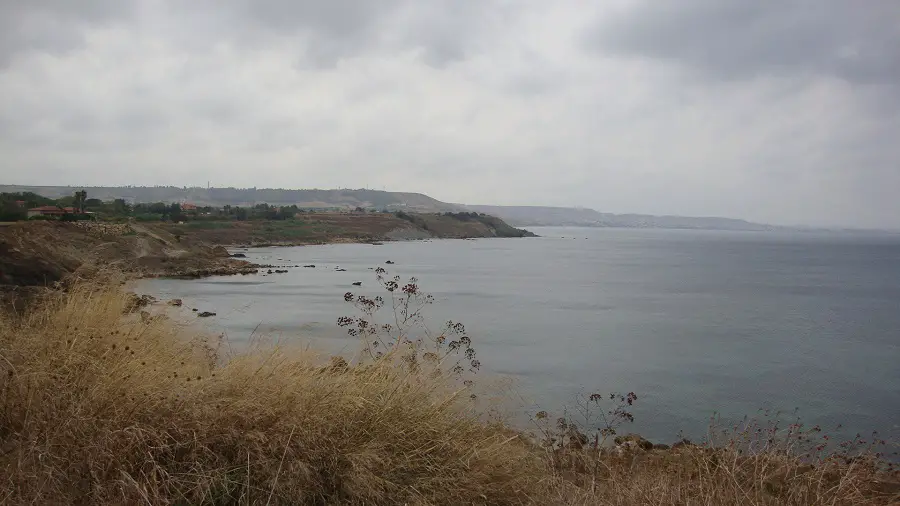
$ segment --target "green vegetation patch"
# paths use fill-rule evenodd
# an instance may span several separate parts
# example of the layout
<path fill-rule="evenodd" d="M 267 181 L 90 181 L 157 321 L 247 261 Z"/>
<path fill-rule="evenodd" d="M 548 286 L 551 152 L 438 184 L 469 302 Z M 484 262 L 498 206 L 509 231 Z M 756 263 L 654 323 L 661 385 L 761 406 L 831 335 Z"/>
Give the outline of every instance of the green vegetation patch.
<path fill-rule="evenodd" d="M 224 229 L 228 229 L 233 228 L 234 222 L 220 221 L 193 221 L 186 223 L 186 226 L 191 229 L 210 230 Z"/>

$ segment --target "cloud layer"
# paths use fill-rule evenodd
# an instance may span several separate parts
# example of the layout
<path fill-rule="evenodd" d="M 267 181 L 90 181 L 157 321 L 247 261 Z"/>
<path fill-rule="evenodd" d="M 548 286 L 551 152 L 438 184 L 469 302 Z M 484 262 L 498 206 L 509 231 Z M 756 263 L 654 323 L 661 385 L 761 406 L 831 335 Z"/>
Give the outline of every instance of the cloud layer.
<path fill-rule="evenodd" d="M 604 211 L 741 217 L 766 222 L 900 228 L 900 59 L 900 4 L 892 0 L 751 2 L 733 0 L 619 1 L 588 8 L 583 1 L 368 0 L 196 0 L 0 1 L 0 172 L 3 182 L 29 184 L 149 184 L 292 187 L 365 187 L 424 192 L 445 201 L 500 204 L 581 205 Z"/>

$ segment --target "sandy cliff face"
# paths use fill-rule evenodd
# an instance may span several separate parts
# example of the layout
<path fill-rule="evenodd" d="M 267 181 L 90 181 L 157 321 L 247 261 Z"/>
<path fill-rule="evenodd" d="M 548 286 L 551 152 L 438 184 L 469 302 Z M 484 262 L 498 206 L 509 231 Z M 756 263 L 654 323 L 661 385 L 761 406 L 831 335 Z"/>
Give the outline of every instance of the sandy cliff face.
<path fill-rule="evenodd" d="M 123 224 L 45 222 L 24 222 L 0 227 L 0 284 L 22 286 L 48 286 L 70 275 L 86 274 L 98 269 L 113 268 L 140 276 L 195 276 L 218 273 L 238 273 L 251 267 L 247 262 L 229 258 L 225 248 L 217 249 L 198 241 L 182 241 L 158 227 Z"/>

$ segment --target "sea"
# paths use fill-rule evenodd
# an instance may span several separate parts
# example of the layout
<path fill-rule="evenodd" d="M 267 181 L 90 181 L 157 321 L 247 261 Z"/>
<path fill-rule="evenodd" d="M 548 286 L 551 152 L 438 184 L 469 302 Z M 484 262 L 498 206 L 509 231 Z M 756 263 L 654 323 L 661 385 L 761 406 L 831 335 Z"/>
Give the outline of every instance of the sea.
<path fill-rule="evenodd" d="M 634 392 L 633 421 L 618 430 L 639 433 L 656 442 L 671 443 L 683 436 L 699 440 L 746 417 L 818 425 L 836 437 L 871 436 L 900 440 L 900 239 L 899 235 L 541 227 L 531 229 L 541 237 L 514 239 L 436 240 L 235 250 L 257 263 L 290 266 L 287 273 L 180 280 L 159 279 L 142 281 L 138 290 L 166 299 L 183 298 L 182 317 L 214 333 L 225 334 L 231 346 L 239 349 L 262 336 L 332 354 L 355 355 L 360 343 L 336 324 L 339 317 L 359 314 L 344 299 L 344 294 L 388 295 L 375 279 L 378 266 L 405 279 L 415 276 L 421 289 L 435 297 L 423 316 L 433 330 L 448 320 L 463 322 L 482 366 L 476 377 L 488 384 L 503 385 L 504 394 L 490 400 L 524 426 L 537 411 L 574 417 L 590 393 Z M 217 313 L 213 318 L 196 318 L 190 308 Z M 389 308 L 382 310 L 385 321 L 392 319 Z"/>

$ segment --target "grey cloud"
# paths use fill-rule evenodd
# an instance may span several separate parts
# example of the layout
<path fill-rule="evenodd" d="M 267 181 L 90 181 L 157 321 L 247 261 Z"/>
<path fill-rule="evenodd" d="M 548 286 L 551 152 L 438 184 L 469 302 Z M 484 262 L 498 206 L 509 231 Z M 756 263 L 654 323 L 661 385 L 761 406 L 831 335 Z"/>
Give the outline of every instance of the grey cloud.
<path fill-rule="evenodd" d="M 540 1 L 422 0 L 295 0 L 153 0 L 65 1 L 11 4 L 0 1 L 0 25 L 44 27 L 8 33 L 0 52 L 17 58 L 0 69 L 0 173 L 11 182 L 27 184 L 149 184 L 310 187 L 373 186 L 424 192 L 448 201 L 508 204 L 584 205 L 612 212 L 723 215 L 773 222 L 899 227 L 900 205 L 889 191 L 899 186 L 900 93 L 891 79 L 894 32 L 888 24 L 889 4 L 868 0 L 876 14 L 855 12 L 835 0 L 824 0 L 833 10 L 805 15 L 807 3 L 719 3 L 685 0 L 671 8 L 659 1 L 653 11 L 645 2 L 608 16 L 591 31 L 589 53 L 576 37 L 592 19 L 581 0 Z M 669 59 L 703 72 L 685 72 L 664 62 Z M 35 50 L 54 51 L 54 58 L 39 57 Z M 881 44 L 880 59 L 867 58 Z"/>
<path fill-rule="evenodd" d="M 16 53 L 32 50 L 59 54 L 82 46 L 85 31 L 95 26 L 121 21 L 136 21 L 138 14 L 157 12 L 171 38 L 190 50 L 209 46 L 223 40 L 234 41 L 238 47 L 265 48 L 280 40 L 291 39 L 299 61 L 318 67 L 331 67 L 341 60 L 383 50 L 394 51 L 420 48 L 425 62 L 437 66 L 461 60 L 472 47 L 472 39 L 493 16 L 509 14 L 510 8 L 499 3 L 473 0 L 441 0 L 430 2 L 411 0 L 195 0 L 188 2 L 177 0 L 0 0 L 0 65 L 6 65 Z"/>
<path fill-rule="evenodd" d="M 128 0 L 1 0 L 0 5 L 0 65 L 5 65 L 19 52 L 33 50 L 59 54 L 82 46 L 85 29 L 90 27 L 124 19 L 133 14 L 135 4 Z"/>
<path fill-rule="evenodd" d="M 664 2 L 640 0 L 636 5 L 601 19 L 587 36 L 589 46 L 598 51 L 671 60 L 698 68 L 713 76 L 726 79 L 747 78 L 763 75 L 806 74 L 831 76 L 858 83 L 897 83 L 900 78 L 900 2 L 893 0 L 789 0 L 777 2 L 746 0 L 675 0 Z"/>
<path fill-rule="evenodd" d="M 310 28 L 334 37 L 356 37 L 371 30 L 381 17 L 390 14 L 397 4 L 398 0 L 390 0 L 383 2 L 373 2 L 362 0 L 331 0 L 327 1 L 307 0 L 231 0 L 231 2 L 213 2 L 213 5 L 223 6 L 230 3 L 244 19 L 251 19 L 269 29 L 276 29 L 289 32 Z"/>
<path fill-rule="evenodd" d="M 363 0 L 226 0 L 210 2 L 210 8 L 227 10 L 231 15 L 229 30 L 220 34 L 226 37 L 252 37 L 255 43 L 267 44 L 270 35 L 299 36 L 305 38 L 304 57 L 316 66 L 331 66 L 344 57 L 351 56 L 364 52 L 377 43 L 378 27 L 401 5 L 403 0 L 386 0 L 382 2 L 374 2 Z"/>
<path fill-rule="evenodd" d="M 376 2 L 367 0 L 206 0 L 187 6 L 175 0 L 170 0 L 172 8 L 189 12 L 216 13 L 218 24 L 212 37 L 236 40 L 239 44 L 265 48 L 277 37 L 295 38 L 299 41 L 295 46 L 305 62 L 317 67 L 331 67 L 342 59 L 383 51 L 422 50 L 424 61 L 436 66 L 463 59 L 470 44 L 471 34 L 476 33 L 487 13 L 498 9 L 494 3 L 472 0 L 442 0 L 427 2 L 412 0 L 385 0 Z M 199 24 L 208 23 L 208 19 L 198 20 Z"/>

